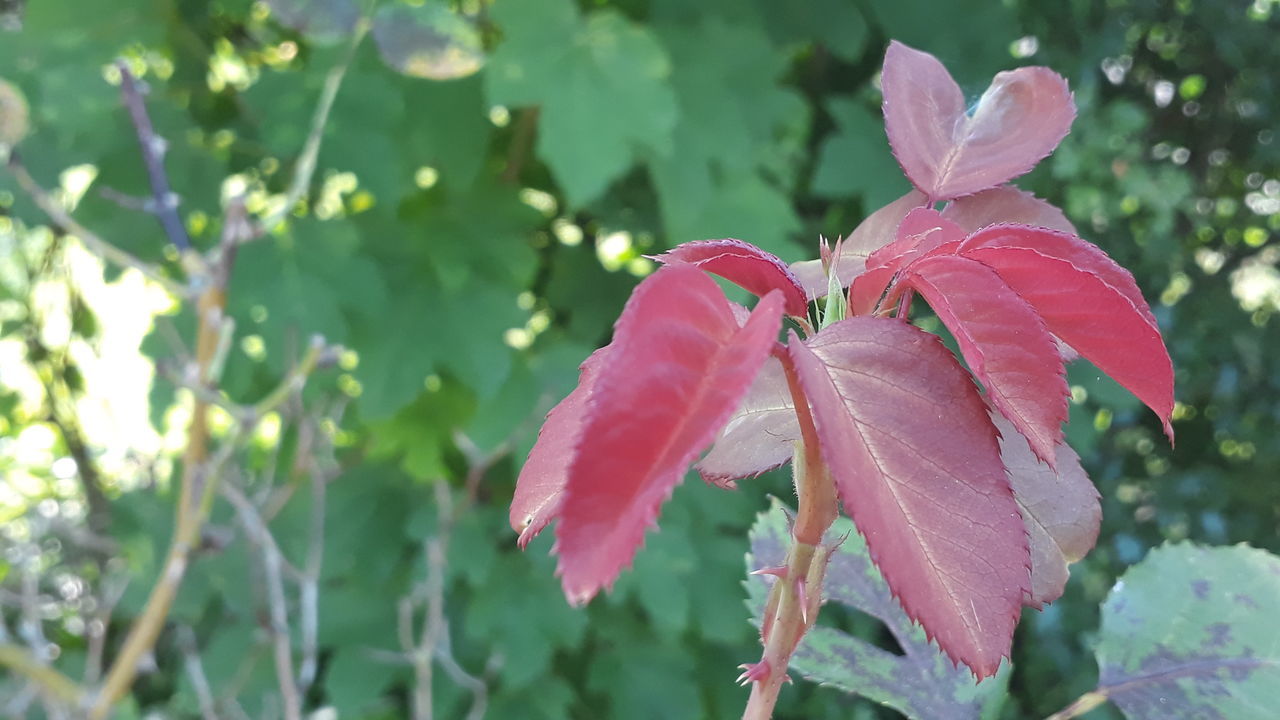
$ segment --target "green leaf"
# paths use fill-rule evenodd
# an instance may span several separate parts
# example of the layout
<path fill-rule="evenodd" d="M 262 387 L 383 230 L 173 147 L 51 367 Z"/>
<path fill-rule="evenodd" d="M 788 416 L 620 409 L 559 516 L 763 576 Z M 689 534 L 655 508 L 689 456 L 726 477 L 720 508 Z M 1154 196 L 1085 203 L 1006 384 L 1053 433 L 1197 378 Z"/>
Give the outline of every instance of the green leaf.
<path fill-rule="evenodd" d="M 354 0 L 267 0 L 267 4 L 271 9 L 274 17 L 279 23 L 301 33 L 314 42 L 321 43 L 336 43 L 351 34 L 360 16 L 360 9 Z"/>
<path fill-rule="evenodd" d="M 940 3 L 929 0 L 873 0 L 869 4 L 870 14 L 885 36 L 938 56 L 946 64 L 968 96 L 980 94 L 995 73 L 1009 68 L 1012 58 L 1008 48 L 1019 36 L 1019 28 L 1014 14 L 1005 3 Z"/>
<path fill-rule="evenodd" d="M 675 101 L 667 80 L 671 69 L 666 53 L 648 30 L 637 26 L 613 10 L 598 10 L 582 19 L 570 0 L 525 0 L 495 4 L 492 10 L 493 20 L 503 29 L 504 39 L 492 56 L 486 75 L 489 102 L 513 106 L 541 106 L 537 147 L 539 156 L 549 165 L 572 206 L 581 206 L 598 198 L 610 183 L 627 171 L 639 151 L 668 152 L 676 116 Z"/>
<path fill-rule="evenodd" d="M 812 0 L 802 3 L 782 3 L 771 0 L 756 0 L 765 19 L 764 25 L 775 41 L 786 44 L 818 41 L 836 57 L 852 62 L 859 58 L 865 47 L 868 34 L 867 24 L 857 5 L 843 0 Z"/>
<path fill-rule="evenodd" d="M 380 7 L 374 17 L 372 33 L 384 61 L 399 72 L 414 77 L 441 80 L 455 79 L 474 74 L 483 65 L 484 57 L 479 33 L 471 22 L 439 2 L 429 2 L 416 6 L 390 4 Z"/>
<path fill-rule="evenodd" d="M 823 596 L 828 605 L 838 603 L 882 621 L 905 653 L 900 655 L 880 648 L 869 642 L 824 624 L 822 616 L 799 645 L 790 667 L 809 679 L 893 708 L 910 718 L 996 718 L 1005 698 L 1011 666 L 1004 662 L 996 676 L 976 684 L 969 669 L 955 666 L 925 635 L 922 629 L 908 618 L 868 556 L 865 542 L 850 520 L 840 516 L 828 532 L 827 542 L 844 538 L 827 569 Z M 751 551 L 747 562 L 749 571 L 784 564 L 791 536 L 782 504 L 774 498 L 772 508 L 760 515 L 751 532 Z M 758 623 L 768 591 L 761 579 L 753 576 L 748 578 L 749 606 Z"/>
<path fill-rule="evenodd" d="M 1158 547 L 1121 577 L 1102 606 L 1102 624 L 1096 653 L 1100 670 L 1099 691 L 1118 705 L 1128 718 L 1210 717 L 1243 720 L 1273 718 L 1280 701 L 1280 625 L 1275 622 L 1275 603 L 1280 594 L 1280 557 L 1244 545 L 1213 548 L 1181 543 Z"/>
<path fill-rule="evenodd" d="M 827 108 L 837 124 L 837 131 L 823 140 L 810 189 L 817 195 L 833 198 L 840 198 L 852 195 L 861 196 L 868 211 L 884 206 L 904 194 L 911 187 L 892 155 L 883 128 L 883 118 L 879 112 L 870 110 L 865 104 L 850 98 L 833 97 L 827 101 Z"/>

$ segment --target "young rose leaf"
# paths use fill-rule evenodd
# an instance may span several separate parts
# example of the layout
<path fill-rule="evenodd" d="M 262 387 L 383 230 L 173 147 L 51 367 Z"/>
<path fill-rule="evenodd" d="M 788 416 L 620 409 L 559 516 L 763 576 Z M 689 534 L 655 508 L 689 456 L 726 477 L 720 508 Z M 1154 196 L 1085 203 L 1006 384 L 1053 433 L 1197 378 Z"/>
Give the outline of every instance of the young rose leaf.
<path fill-rule="evenodd" d="M 953 255 L 927 256 L 908 266 L 904 279 L 895 286 L 895 293 L 908 286 L 918 291 L 954 336 L 971 371 L 986 388 L 997 409 L 1028 439 L 1035 455 L 1054 467 L 1056 448 L 1062 437 L 1062 425 L 1068 414 L 1068 392 L 1064 370 L 1055 342 L 1034 309 L 1002 281 L 995 271 L 977 261 Z"/>
<path fill-rule="evenodd" d="M 509 520 L 513 529 L 519 533 L 518 545 L 523 548 L 558 515 L 563 492 L 568 475 L 569 461 L 578 445 L 588 402 L 592 394 L 595 381 L 610 345 L 593 352 L 581 365 L 578 386 L 549 412 L 532 449 L 519 475 L 509 514 Z"/>
<path fill-rule="evenodd" d="M 971 379 L 937 338 L 896 319 L 854 317 L 827 328 L 802 345 L 793 335 L 788 349 L 810 403 L 824 459 L 834 476 L 842 503 L 867 541 L 870 554 L 904 609 L 953 660 L 967 664 L 979 678 L 993 675 L 1009 650 L 1022 599 L 1030 589 L 1028 540 L 1000 458 L 995 430 Z"/>
<path fill-rule="evenodd" d="M 906 615 L 868 555 L 867 546 L 850 520 L 840 517 L 826 534 L 828 544 L 844 538 L 831 556 L 823 583 L 823 596 L 828 608 L 835 603 L 860 611 L 882 622 L 901 648 L 902 654 L 890 652 L 865 640 L 819 622 L 806 633 L 788 667 L 807 679 L 864 697 L 897 710 L 906 717 L 954 720 L 977 720 L 995 715 L 1006 697 L 1010 664 L 1004 663 L 997 675 L 976 685 L 969 669 L 955 665 L 927 639 L 924 631 Z M 751 552 L 746 561 L 748 572 L 786 565 L 787 550 L 792 542 L 787 509 L 775 498 L 769 510 L 760 514 L 750 533 Z M 753 616 L 758 622 L 766 608 L 768 584 L 761 575 L 750 576 L 746 582 Z"/>
<path fill-rule="evenodd" d="M 867 260 L 867 270 L 855 280 L 851 287 L 850 298 L 850 313 L 856 315 L 870 314 L 875 308 L 885 290 L 897 272 L 915 258 L 944 246 L 957 245 L 965 239 L 965 233 L 960 227 L 931 208 L 918 208 L 911 211 L 904 217 L 897 230 L 897 239 L 873 253 Z"/>
<path fill-rule="evenodd" d="M 735 413 L 728 421 L 712 448 L 696 467 L 706 481 L 724 487 L 732 487 L 736 479 L 753 477 L 782 465 L 791 459 L 794 442 L 801 436 L 792 400 L 781 364 L 776 358 L 769 358 L 755 379 Z"/>
<path fill-rule="evenodd" d="M 1099 494 L 1081 466 L 1078 455 L 1063 441 L 1056 446 L 1056 470 L 1041 462 L 1032 451 L 1025 437 L 999 412 L 991 412 L 991 418 L 1000 436 L 1001 454 L 1029 536 L 1031 556 L 1031 592 L 1025 604 L 1039 609 L 1061 596 L 1069 576 L 1069 565 L 1081 559 L 1093 548 L 1099 532 L 1101 513 Z"/>
<path fill-rule="evenodd" d="M 934 201 L 955 198 L 995 186 L 1027 172 L 1055 148 L 1068 131 L 1075 116 L 1075 106 L 1064 78 L 1044 67 L 1026 67 L 997 74 L 971 114 L 966 113 L 964 94 L 942 64 L 933 56 L 894 41 L 887 50 L 882 75 L 886 129 L 891 147 L 903 170 L 912 183 Z"/>
<path fill-rule="evenodd" d="M 942 212 L 942 216 L 963 228 L 966 233 L 973 233 L 982 228 L 996 224 L 1019 224 L 1047 228 L 1077 235 L 1075 228 L 1060 209 L 1055 206 L 1013 186 L 1004 185 L 951 201 Z"/>
<path fill-rule="evenodd" d="M 1165 545 L 1151 551 L 1143 561 L 1129 569 L 1115 585 L 1104 604 L 1096 651 L 1099 668 L 1098 692 L 1114 702 L 1130 720 L 1163 720 L 1167 718 L 1229 718 L 1233 720 L 1271 720 L 1280 701 L 1280 623 L 1276 623 L 1276 598 L 1280 596 L 1280 556 L 1242 545 L 1211 548 L 1182 543 Z"/>
<path fill-rule="evenodd" d="M 925 205 L 928 199 L 917 190 L 913 189 L 905 195 L 868 216 L 843 240 L 842 251 L 836 260 L 837 274 L 842 287 L 847 287 L 864 269 L 868 256 L 895 239 L 897 230 L 903 219 L 912 209 Z M 791 269 L 811 297 L 817 298 L 827 294 L 828 288 L 827 276 L 819 259 L 792 263 Z"/>
<path fill-rule="evenodd" d="M 685 243 L 653 259 L 664 264 L 687 263 L 720 276 L 759 296 L 777 288 L 785 298 L 785 310 L 788 315 L 802 317 L 807 316 L 808 300 L 805 290 L 791 270 L 781 259 L 750 244 L 736 239 L 722 239 Z"/>
<path fill-rule="evenodd" d="M 1173 408 L 1173 368 L 1158 328 L 1145 303 L 1137 305 L 1129 295 L 1089 269 L 1031 248 L 980 244 L 975 247 L 966 242 L 961 254 L 990 266 L 1008 285 L 1034 308 L 1051 332 L 1132 393 L 1159 416 L 1166 434 L 1172 441 L 1173 433 L 1170 421 Z M 977 233 L 998 232 L 1001 226 Z"/>
<path fill-rule="evenodd" d="M 1109 257 L 1101 248 L 1074 235 L 1051 229 L 1003 223 L 982 229 L 969 237 L 959 252 L 981 247 L 1015 247 L 1030 248 L 1042 254 L 1067 261 L 1079 269 L 1092 273 L 1127 297 L 1138 311 L 1154 326 L 1156 321 L 1132 274 Z"/>
<path fill-rule="evenodd" d="M 594 381 L 561 502 L 554 550 L 559 556 L 558 571 L 567 597 L 574 603 L 583 603 L 614 581 L 623 567 L 629 564 L 661 507 L 697 455 L 711 442 L 738 405 L 777 340 L 784 302 L 781 293 L 771 292 L 761 299 L 745 325 L 740 326 L 718 285 L 701 271 L 689 265 L 670 265 L 647 277 L 636 289 L 617 322 L 611 350 Z"/>

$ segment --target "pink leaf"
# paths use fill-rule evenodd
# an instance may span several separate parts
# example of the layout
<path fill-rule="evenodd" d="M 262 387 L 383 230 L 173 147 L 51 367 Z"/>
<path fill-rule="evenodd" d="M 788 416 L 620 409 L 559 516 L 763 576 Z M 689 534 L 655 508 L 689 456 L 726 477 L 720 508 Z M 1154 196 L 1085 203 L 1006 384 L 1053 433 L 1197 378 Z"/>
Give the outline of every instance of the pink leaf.
<path fill-rule="evenodd" d="M 1009 286 L 1035 308 L 1050 331 L 1130 391 L 1158 415 L 1170 440 L 1174 437 L 1170 421 L 1173 408 L 1173 368 L 1158 328 L 1145 305 L 1137 306 L 1131 297 L 1091 270 L 1031 248 L 994 245 L 971 247 L 967 241 L 961 253 L 992 267 Z M 1000 232 L 1001 225 L 978 233 Z"/>
<path fill-rule="evenodd" d="M 1030 586 L 1027 536 L 1000 459 L 996 436 L 985 406 L 967 374 L 937 338 L 898 320 L 857 317 L 836 323 L 802 344 L 792 337 L 788 347 L 812 410 L 824 458 L 834 476 L 842 503 L 867 541 L 869 552 L 908 615 L 918 622 L 950 657 L 969 666 L 979 678 L 995 674 L 1002 656 L 1008 656 L 1019 609 Z"/>
<path fill-rule="evenodd" d="M 966 238 L 964 231 L 956 224 L 942 217 L 940 213 L 930 208 L 917 208 L 907 214 L 898 227 L 896 239 L 871 255 L 867 261 L 867 270 L 854 281 L 850 294 L 850 313 L 854 315 L 867 315 L 874 310 L 882 295 L 896 273 L 914 258 L 945 245 L 957 245 Z"/>
<path fill-rule="evenodd" d="M 1063 365 L 1053 339 L 1035 310 L 1006 284 L 991 268 L 971 259 L 947 254 L 920 259 L 908 267 L 906 278 L 894 288 L 908 286 L 917 290 L 955 337 L 968 366 L 988 392 L 997 409 L 1027 437 L 1036 455 L 1052 466 L 1055 461 L 1055 448 L 1062 438 L 1061 424 L 1067 419 L 1069 393 L 1064 377 Z"/>
<path fill-rule="evenodd" d="M 1099 532 L 1101 513 L 1099 494 L 1085 473 L 1075 452 L 1065 443 L 1057 444 L 1055 470 L 1040 462 L 1031 451 L 1026 439 L 1003 417 L 993 411 L 992 420 L 1001 435 L 1001 454 L 1030 539 L 1031 561 L 1031 593 L 1025 604 L 1039 609 L 1061 596 L 1069 575 L 1069 565 L 1081 559 L 1093 548 Z"/>
<path fill-rule="evenodd" d="M 933 56 L 894 41 L 887 50 L 882 75 L 886 131 L 895 156 L 910 181 L 933 201 L 955 198 L 995 186 L 1027 172 L 1055 148 L 1069 130 L 1076 109 L 1064 78 L 1044 67 L 1026 67 L 997 74 L 970 116 L 966 111 L 964 95 L 943 65 Z"/>
<path fill-rule="evenodd" d="M 685 263 L 697 266 L 704 270 L 721 276 L 758 296 L 762 296 L 775 289 L 780 291 L 785 299 L 787 315 L 803 317 L 808 313 L 808 301 L 805 290 L 791 270 L 782 260 L 748 243 L 733 238 L 685 243 L 653 259 L 666 264 Z"/>
<path fill-rule="evenodd" d="M 563 492 L 568 475 L 569 460 L 578 444 L 588 401 L 592 394 L 594 383 L 610 346 L 594 351 L 580 366 L 579 385 L 550 411 L 534 445 L 519 475 L 509 514 L 510 525 L 519 533 L 518 545 L 523 548 L 558 515 Z"/>
<path fill-rule="evenodd" d="M 729 420 L 709 452 L 696 466 L 705 480 L 724 487 L 732 487 L 736 479 L 752 477 L 785 464 L 791 459 L 795 440 L 800 439 L 800 431 L 788 385 L 780 361 L 770 358 L 755 379 L 735 413 Z"/>
<path fill-rule="evenodd" d="M 1014 223 L 1057 230 L 1076 235 L 1077 231 L 1059 208 L 1013 186 L 1005 185 L 953 200 L 942 212 L 943 216 L 962 227 L 968 234 L 990 225 Z"/>
<path fill-rule="evenodd" d="M 1050 229 L 1004 224 L 999 224 L 977 231 L 967 239 L 960 251 L 962 253 L 977 247 L 1020 247 L 1033 249 L 1041 254 L 1067 261 L 1078 268 L 1095 275 L 1127 297 L 1139 311 L 1153 326 L 1157 323 L 1131 273 L 1113 260 L 1100 248 L 1074 235 Z"/>
<path fill-rule="evenodd" d="M 841 282 L 841 287 L 847 287 L 863 270 L 868 256 L 894 240 L 901 221 L 911 210 L 926 205 L 926 197 L 914 188 L 905 195 L 874 212 L 862 221 L 843 242 L 842 250 L 837 263 L 837 275 Z M 827 279 L 820 260 L 812 260 L 792 263 L 791 268 L 811 297 L 815 298 L 826 296 L 828 287 Z"/>
<path fill-rule="evenodd" d="M 596 376 L 561 503 L 556 545 L 563 588 L 571 602 L 583 603 L 614 581 L 623 567 L 631 562 L 648 526 L 654 525 L 659 509 L 698 454 L 709 445 L 739 404 L 778 338 L 783 303 L 782 293 L 770 292 L 760 301 L 746 324 L 740 327 L 717 284 L 694 266 L 672 265 L 662 268 L 639 285 L 618 319 L 608 361 Z"/>

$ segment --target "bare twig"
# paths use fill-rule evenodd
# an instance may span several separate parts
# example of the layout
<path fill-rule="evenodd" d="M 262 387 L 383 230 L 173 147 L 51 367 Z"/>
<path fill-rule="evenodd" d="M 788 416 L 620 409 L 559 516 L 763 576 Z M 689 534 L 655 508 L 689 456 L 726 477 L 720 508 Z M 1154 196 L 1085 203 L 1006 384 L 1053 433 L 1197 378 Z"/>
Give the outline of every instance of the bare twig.
<path fill-rule="evenodd" d="M 48 665 L 30 651 L 20 646 L 6 643 L 0 645 L 0 667 L 7 668 L 19 677 L 23 677 L 32 682 L 38 692 L 48 700 L 70 708 L 76 707 L 81 700 L 82 694 L 80 687 L 76 683 Z"/>
<path fill-rule="evenodd" d="M 194 631 L 189 626 L 179 627 L 178 644 L 184 659 L 184 670 L 195 692 L 202 720 L 218 720 L 215 705 L 210 686 L 199 655 Z"/>
<path fill-rule="evenodd" d="M 167 149 L 167 141 L 156 134 L 143 100 L 141 90 L 126 61 L 117 59 L 116 66 L 121 74 L 121 95 L 137 134 L 143 161 L 146 167 L 154 199 L 154 212 L 170 241 L 184 254 L 191 250 L 191 243 L 177 211 L 179 199 L 170 186 L 164 167 L 163 157 Z"/>
<path fill-rule="evenodd" d="M 86 625 L 87 643 L 84 676 L 83 680 L 86 686 L 96 684 L 100 678 L 108 624 L 115 608 L 129 585 L 128 575 L 117 575 L 115 579 L 104 582 L 100 601 L 93 616 Z"/>
<path fill-rule="evenodd" d="M 288 614 L 282 574 L 282 553 L 255 507 L 237 486 L 227 481 L 220 485 L 222 494 L 235 508 L 249 540 L 259 550 L 265 575 L 270 622 L 269 632 L 272 640 L 277 679 L 281 694 L 286 720 L 302 720 L 302 703 L 296 680 L 294 676 Z"/>
<path fill-rule="evenodd" d="M 56 227 L 79 238 L 86 247 L 105 261 L 124 268 L 132 268 L 178 297 L 184 297 L 188 294 L 182 286 L 165 276 L 159 269 L 124 250 L 106 241 L 74 220 L 34 179 L 27 170 L 16 151 L 11 151 L 8 161 L 8 168 L 23 189 Z"/>

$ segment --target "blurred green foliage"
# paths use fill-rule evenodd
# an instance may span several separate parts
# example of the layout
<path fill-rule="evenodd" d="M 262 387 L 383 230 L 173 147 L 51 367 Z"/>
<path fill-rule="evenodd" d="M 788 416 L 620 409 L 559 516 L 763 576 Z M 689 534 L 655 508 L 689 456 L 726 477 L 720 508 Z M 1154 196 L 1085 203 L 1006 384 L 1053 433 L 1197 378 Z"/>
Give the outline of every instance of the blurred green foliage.
<path fill-rule="evenodd" d="M 317 427 L 334 441 L 339 468 L 325 492 L 316 671 L 305 705 L 335 708 L 344 719 L 406 717 L 415 678 L 401 648 L 399 604 L 425 581 L 424 543 L 439 535 L 437 483 L 461 503 L 476 459 L 503 449 L 450 534 L 443 591 L 452 658 L 487 686 L 488 718 L 736 718 L 747 694 L 732 684 L 736 666 L 759 656 L 742 585 L 748 529 L 770 493 L 787 496 L 787 478 L 769 475 L 728 494 L 692 479 L 677 491 L 631 571 L 586 610 L 569 609 L 555 579 L 546 536 L 521 555 L 505 518 L 515 476 L 544 412 L 573 386 L 578 362 L 603 343 L 648 254 L 687 240 L 736 235 L 793 260 L 815 255 L 818 235 L 839 236 L 906 186 L 885 147 L 876 75 L 890 37 L 938 55 L 974 99 L 997 70 L 1043 63 L 1068 76 L 1081 114 L 1057 154 L 1019 184 L 1064 208 L 1081 232 L 1134 272 L 1160 319 L 1178 372 L 1177 449 L 1163 445 L 1155 419 L 1092 367 L 1074 367 L 1071 439 L 1105 498 L 1099 547 L 1075 568 L 1064 598 L 1042 612 L 1027 611 L 1017 639 L 1006 718 L 1044 716 L 1095 685 L 1090 633 L 1107 590 L 1124 569 L 1165 539 L 1250 544 L 1279 552 L 1280 324 L 1280 118 L 1274 44 L 1280 28 L 1278 3 L 1177 0 L 841 1 L 503 0 L 448 5 L 465 29 L 421 28 L 429 53 L 362 44 L 328 122 L 313 187 L 284 229 L 241 250 L 228 305 L 238 327 L 222 379 L 235 400 L 252 401 L 273 387 L 314 332 L 354 351 L 307 389 L 309 400 L 347 407 L 339 422 Z M 151 216 L 121 208 L 97 189 L 146 197 L 147 179 L 109 64 L 123 55 L 151 86 L 147 102 L 158 131 L 171 142 L 166 164 L 191 236 L 202 249 L 217 243 L 227 188 L 243 189 L 260 210 L 286 190 L 318 95 L 360 8 L 337 0 L 124 0 L 104 5 L 42 0 L 1 5 L 0 75 L 23 92 L 30 110 L 21 156 L 48 186 L 68 167 L 89 164 L 98 172 L 75 217 L 119 246 L 175 269 L 174 254 Z M 226 537 L 201 551 L 129 710 L 194 718 L 200 709 L 189 658 L 198 656 L 222 714 L 278 715 L 257 552 L 236 530 L 232 508 L 219 503 L 211 522 Z M 103 531 L 119 548 L 115 562 L 60 540 L 49 514 L 12 520 L 4 533 L 5 548 L 38 547 L 37 560 L 8 550 L 0 564 L 8 599 L 34 562 L 50 601 L 44 622 L 61 671 L 78 678 L 90 652 L 84 621 L 94 609 L 59 588 L 69 572 L 98 593 L 112 572 L 132 577 L 107 630 L 108 659 L 146 595 L 172 526 L 167 461 L 101 480 L 111 501 Z M 37 424 L 55 432 L 54 455 L 75 456 L 65 405 L 83 392 L 71 354 L 34 343 L 33 278 L 61 278 L 37 242 L 54 243 L 27 197 L 0 172 L 1 338 L 22 340 L 25 364 L 54 385 L 38 412 L 25 412 L 0 376 L 0 473 L 17 466 L 3 446 Z M 316 492 L 290 470 L 307 429 L 286 425 L 276 451 L 257 446 L 243 456 L 245 483 L 258 495 L 288 490 L 269 526 L 291 564 L 305 562 Z M 890 717 L 890 712 L 802 682 L 784 692 L 779 718 Z M 11 490 L 77 524 L 79 489 L 38 468 L 24 470 L 50 480 L 44 489 Z M 431 676 L 437 717 L 465 717 L 473 694 L 442 668 Z M 190 334 L 190 312 L 160 320 L 145 349 L 159 363 L 170 353 L 165 327 Z M 69 338 L 94 342 L 93 311 L 81 307 Z M 175 393 L 158 378 L 150 400 L 158 424 Z M 486 54 L 478 74 L 444 81 L 402 75 L 454 76 L 476 59 L 476 41 Z M 20 680 L 0 676 L 0 699 L 21 692 Z M 451 56 L 448 31 L 467 38 Z"/>

